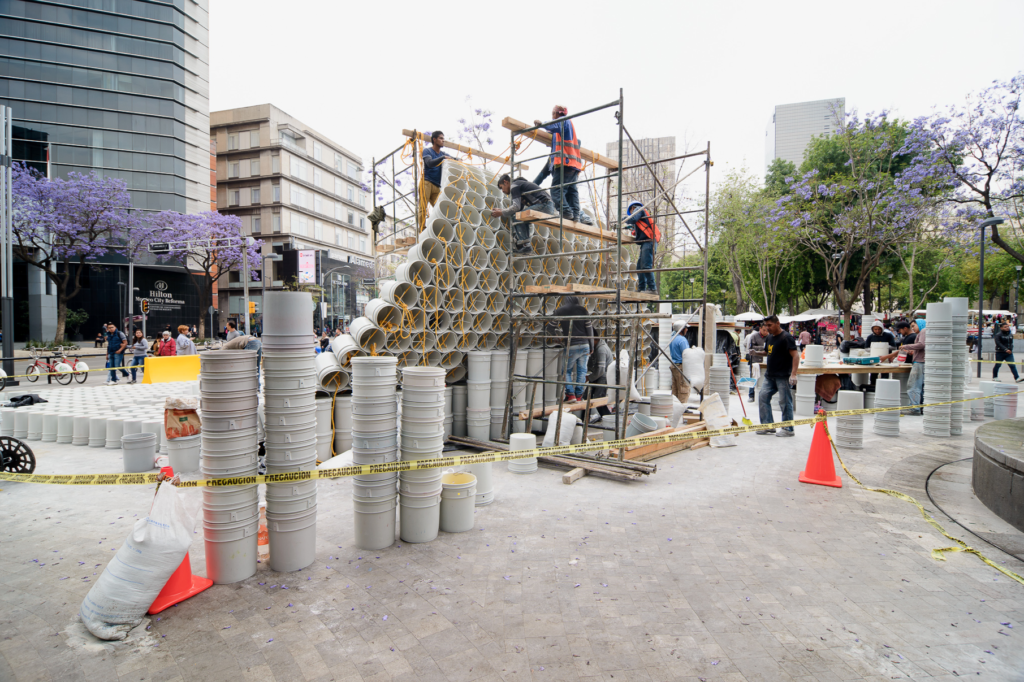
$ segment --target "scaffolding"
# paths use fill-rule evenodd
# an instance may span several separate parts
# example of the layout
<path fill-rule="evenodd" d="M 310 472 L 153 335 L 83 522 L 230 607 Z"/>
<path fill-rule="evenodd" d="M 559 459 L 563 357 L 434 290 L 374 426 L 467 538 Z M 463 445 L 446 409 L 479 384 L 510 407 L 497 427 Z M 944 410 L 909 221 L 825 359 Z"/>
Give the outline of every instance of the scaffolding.
<path fill-rule="evenodd" d="M 507 227 L 514 235 L 516 222 L 530 225 L 534 245 L 543 230 L 550 235 L 544 243 L 547 254 L 517 255 L 514 238 L 503 241 L 512 280 L 504 307 L 510 323 L 507 345 L 509 352 L 508 383 L 500 440 L 507 442 L 515 420 L 525 418 L 524 431 L 531 432 L 534 418 L 544 420 L 556 413 L 556 446 L 565 409 L 565 385 L 585 386 L 585 402 L 570 409 L 585 409 L 582 428 L 584 443 L 591 428 L 590 413 L 599 401 L 591 397 L 594 390 L 603 389 L 615 399 L 605 399 L 605 404 L 628 405 L 631 382 L 623 379 L 620 363 L 621 353 L 627 353 L 629 372 L 640 380 L 653 364 L 650 352 L 671 364 L 671 357 L 651 332 L 653 320 L 672 318 L 672 314 L 647 309 L 652 304 L 700 304 L 698 345 L 711 354 L 714 335 L 705 333 L 707 307 L 709 207 L 711 156 L 710 141 L 704 150 L 649 161 L 623 122 L 624 97 L 621 89 L 616 100 L 532 127 L 508 117 L 501 124 L 511 132 L 507 158 L 448 141 L 443 146 L 480 158 L 498 162 L 514 178 L 521 176 L 528 162 L 549 163 L 552 152 L 527 158 L 516 158 L 524 138 L 551 144 L 547 126 L 613 110 L 618 136 L 618 159 L 610 159 L 590 150 L 580 149 L 582 160 L 595 171 L 587 175 L 585 167 L 571 183 L 552 174 L 551 186 L 542 190 L 593 187 L 605 181 L 604 221 L 594 200 L 595 225 L 567 220 L 556 205 L 557 217 L 523 209 Z M 392 230 L 378 239 L 377 259 L 406 253 L 402 246 L 415 240 L 427 221 L 426 207 L 421 206 L 421 153 L 428 136 L 416 130 L 402 130 L 407 141 L 373 163 L 374 208 L 381 207 L 389 214 Z M 625 195 L 639 195 L 653 220 L 676 218 L 700 254 L 701 265 L 640 268 L 625 265 L 623 247 L 630 248 L 635 240 L 623 235 Z M 566 381 L 564 363 L 572 343 L 572 321 L 588 319 L 612 346 L 615 363 L 614 383 L 595 384 Z M 657 293 L 635 292 L 637 274 L 688 271 L 699 272 L 702 280 L 698 298 L 661 298 Z M 676 204 L 675 189 L 701 169 L 705 170 L 703 206 L 683 211 Z M 580 284 L 565 254 L 597 259 L 597 284 Z M 659 166 L 688 159 L 700 159 L 699 165 L 669 186 L 658 175 Z M 516 373 L 516 363 L 519 350 L 541 350 L 540 374 Z M 553 315 L 560 298 L 569 295 L 578 297 L 589 313 L 585 316 Z M 650 185 L 634 192 L 624 192 L 623 172 L 630 171 L 634 177 L 650 176 Z M 624 438 L 626 411 L 616 408 L 612 438 Z M 631 145 L 641 163 L 625 165 L 620 162 L 626 145 Z M 685 220 L 688 215 L 703 214 L 703 236 Z M 514 407 L 526 390 L 529 394 L 525 415 Z M 389 278 L 387 268 L 375 267 L 379 278 Z M 412 188 L 404 190 L 401 179 L 411 179 Z M 547 369 L 553 360 L 557 379 Z M 568 334 L 562 333 L 562 322 L 568 323 Z M 660 205 L 666 205 L 673 210 L 658 212 Z M 555 405 L 547 396 L 557 391 Z M 608 170 L 603 176 L 595 172 L 598 167 Z M 380 201 L 389 190 L 391 201 Z M 564 146 L 558 161 L 565 162 Z"/>

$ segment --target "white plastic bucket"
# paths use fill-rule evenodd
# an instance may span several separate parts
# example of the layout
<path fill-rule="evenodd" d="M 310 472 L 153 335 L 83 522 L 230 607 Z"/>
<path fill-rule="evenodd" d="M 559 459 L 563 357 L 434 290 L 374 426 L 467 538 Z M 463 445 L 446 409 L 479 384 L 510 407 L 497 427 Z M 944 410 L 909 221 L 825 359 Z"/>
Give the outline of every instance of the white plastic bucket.
<path fill-rule="evenodd" d="M 355 543 L 358 548 L 366 550 L 374 550 L 383 549 L 392 545 L 395 541 L 397 494 L 393 492 L 390 496 L 378 498 L 368 501 L 354 496 L 353 500 Z"/>
<path fill-rule="evenodd" d="M 494 497 L 492 473 L 492 463 L 487 463 L 470 465 L 469 472 L 477 478 L 475 506 L 483 506 L 491 503 Z"/>
<path fill-rule="evenodd" d="M 458 473 L 446 473 L 441 477 L 442 486 L 439 516 L 439 527 L 442 532 L 464 532 L 472 529 L 474 522 L 474 510 L 476 498 L 476 477 L 469 473 L 460 472 Z"/>
<path fill-rule="evenodd" d="M 124 473 L 139 473 L 151 471 L 154 467 L 154 461 L 158 445 L 158 438 L 156 434 L 147 432 L 122 436 L 122 453 Z"/>
<path fill-rule="evenodd" d="M 255 574 L 257 565 L 257 546 L 259 521 L 258 517 L 234 527 L 215 529 L 204 527 L 204 534 L 207 576 L 217 584 L 228 584 L 241 581 Z"/>
<path fill-rule="evenodd" d="M 428 542 L 436 539 L 439 530 L 440 512 L 440 491 L 431 494 L 420 496 L 413 494 L 399 495 L 399 503 L 401 512 L 400 521 L 400 536 L 403 542 L 416 543 Z"/>
<path fill-rule="evenodd" d="M 273 514 L 268 506 L 266 517 L 272 551 L 270 557 L 270 568 L 277 572 L 293 572 L 309 566 L 315 560 L 316 538 L 316 509 L 294 514 Z"/>
<path fill-rule="evenodd" d="M 644 414 L 636 413 L 631 418 L 624 437 L 628 438 L 640 435 L 657 430 L 658 426 L 656 422 L 649 416 Z"/>
<path fill-rule="evenodd" d="M 167 439 L 169 464 L 176 473 L 187 473 L 197 471 L 200 465 L 201 436 L 197 435 Z"/>

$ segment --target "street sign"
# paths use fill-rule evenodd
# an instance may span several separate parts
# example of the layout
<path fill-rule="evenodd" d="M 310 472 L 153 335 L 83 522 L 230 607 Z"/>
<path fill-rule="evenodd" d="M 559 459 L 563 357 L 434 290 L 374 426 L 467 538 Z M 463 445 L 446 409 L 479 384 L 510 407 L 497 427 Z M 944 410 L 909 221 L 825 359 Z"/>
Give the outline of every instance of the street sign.
<path fill-rule="evenodd" d="M 362 279 L 362 285 L 364 286 L 371 287 L 375 286 L 375 279 L 369 278 L 366 278 Z"/>
<path fill-rule="evenodd" d="M 141 309 L 144 314 L 148 314 L 150 305 L 148 299 L 144 298 L 141 301 Z"/>
<path fill-rule="evenodd" d="M 152 253 L 157 254 L 166 254 L 170 252 L 170 247 L 169 243 L 153 243 L 148 246 L 148 250 Z"/>

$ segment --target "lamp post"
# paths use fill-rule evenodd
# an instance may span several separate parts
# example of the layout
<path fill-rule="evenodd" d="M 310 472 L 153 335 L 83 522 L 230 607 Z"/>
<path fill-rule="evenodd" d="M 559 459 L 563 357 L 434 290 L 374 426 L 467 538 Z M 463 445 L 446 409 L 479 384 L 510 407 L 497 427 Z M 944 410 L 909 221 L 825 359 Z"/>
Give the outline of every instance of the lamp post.
<path fill-rule="evenodd" d="M 984 270 L 985 228 L 990 225 L 994 227 L 1005 222 L 1005 219 L 996 217 L 988 218 L 981 222 L 980 227 L 979 279 L 978 340 L 978 361 L 977 375 L 980 380 L 982 365 L 982 328 L 984 289 Z"/>
<path fill-rule="evenodd" d="M 284 257 L 280 254 L 272 253 L 271 254 L 263 255 L 261 261 L 262 296 L 261 309 L 261 318 L 266 309 L 267 279 L 267 270 L 266 261 L 282 261 Z"/>
<path fill-rule="evenodd" d="M 693 299 L 693 291 L 695 280 L 696 279 L 691 277 L 689 280 L 690 283 L 689 298 Z M 693 305 L 691 301 L 691 306 Z"/>
<path fill-rule="evenodd" d="M 1020 285 L 1020 281 L 1021 271 L 1024 266 L 1020 265 L 1015 266 L 1017 274 L 1016 290 L 1015 299 L 1015 308 L 1014 312 L 1017 319 L 1019 319 L 1019 307 Z M 1017 322 L 1015 318 L 1015 325 L 1017 327 Z"/>

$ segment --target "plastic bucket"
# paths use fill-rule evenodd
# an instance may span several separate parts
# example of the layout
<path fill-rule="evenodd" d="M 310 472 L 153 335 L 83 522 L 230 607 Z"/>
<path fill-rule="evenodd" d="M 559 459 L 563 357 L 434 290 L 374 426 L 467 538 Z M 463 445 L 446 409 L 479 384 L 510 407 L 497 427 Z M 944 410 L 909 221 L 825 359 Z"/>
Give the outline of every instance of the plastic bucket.
<path fill-rule="evenodd" d="M 658 426 L 654 419 L 647 415 L 636 413 L 631 418 L 624 437 L 629 438 L 653 431 L 657 430 Z"/>
<path fill-rule="evenodd" d="M 408 368 L 402 371 L 402 380 L 403 388 L 408 389 L 415 389 L 419 388 L 428 389 L 444 388 L 444 371 L 439 368 L 427 367 L 418 367 L 416 368 Z"/>
<path fill-rule="evenodd" d="M 294 292 L 270 291 L 265 294 L 264 307 L 264 333 L 277 335 L 294 334 L 300 330 L 312 332 L 312 312 L 314 307 L 311 294 L 307 292 Z"/>
<path fill-rule="evenodd" d="M 483 506 L 493 502 L 494 495 L 493 490 L 492 467 L 492 463 L 477 464 L 470 465 L 469 472 L 477 478 L 476 490 L 475 506 Z"/>
<path fill-rule="evenodd" d="M 404 387 L 401 393 L 402 404 L 404 413 L 407 405 L 414 408 L 419 407 L 433 406 L 439 404 L 444 405 L 444 393 L 443 382 L 444 372 L 442 369 L 441 378 L 442 381 L 441 388 L 419 389 L 408 387 Z"/>
<path fill-rule="evenodd" d="M 302 389 L 282 390 L 271 390 L 269 389 L 264 391 L 264 404 L 266 408 L 273 408 L 278 409 L 289 408 L 293 409 L 311 406 L 315 404 L 315 392 L 303 387 Z"/>
<path fill-rule="evenodd" d="M 420 496 L 413 494 L 399 495 L 399 504 L 401 509 L 400 524 L 400 536 L 403 542 L 416 543 L 428 542 L 436 539 L 439 530 L 440 512 L 440 492 Z"/>
<path fill-rule="evenodd" d="M 351 415 L 354 423 L 358 420 L 365 418 L 373 420 L 397 414 L 398 409 L 397 402 L 394 395 L 382 399 L 370 400 L 365 397 L 361 397 L 352 401 L 351 408 Z"/>
<path fill-rule="evenodd" d="M 267 510 L 268 515 L 272 514 L 294 514 L 307 511 L 313 509 L 317 506 L 317 490 L 310 492 L 303 495 L 295 496 L 288 494 L 272 495 L 272 491 L 268 488 L 266 496 Z"/>
<path fill-rule="evenodd" d="M 443 416 L 431 422 L 420 422 L 404 421 L 401 429 L 403 446 L 409 447 L 413 449 L 417 449 L 423 446 L 413 444 L 416 442 L 431 442 L 443 433 Z"/>
<path fill-rule="evenodd" d="M 353 500 L 355 543 L 358 548 L 366 550 L 374 550 L 383 549 L 392 545 L 395 541 L 397 494 L 394 493 L 387 497 L 375 498 L 371 501 L 361 500 L 354 496 Z"/>
<path fill-rule="evenodd" d="M 398 474 L 385 474 L 385 478 L 370 480 L 362 476 L 353 477 L 353 487 L 352 492 L 354 496 L 365 499 L 371 499 L 392 496 L 396 493 L 397 489 Z"/>
<path fill-rule="evenodd" d="M 158 445 L 158 437 L 152 433 L 139 433 L 122 436 L 121 442 L 122 448 L 123 467 L 125 473 L 139 473 L 151 471 L 154 467 L 154 462 Z"/>
<path fill-rule="evenodd" d="M 266 429 L 265 442 L 268 446 L 273 445 L 291 445 L 311 441 L 315 442 L 316 435 L 315 422 L 298 425 L 276 425 L 271 429 Z"/>
<path fill-rule="evenodd" d="M 316 423 L 316 404 L 312 406 L 299 408 L 276 408 L 266 407 L 264 411 L 264 429 L 275 428 L 281 426 L 300 426 Z"/>
<path fill-rule="evenodd" d="M 289 464 L 298 461 L 307 461 L 311 456 L 315 457 L 316 438 L 314 433 L 313 437 L 306 440 L 288 444 L 278 444 L 269 442 L 265 442 L 266 460 L 268 464 L 273 463 L 280 465 Z"/>
<path fill-rule="evenodd" d="M 398 487 L 400 495 L 423 495 L 438 494 L 442 491 L 441 476 L 440 471 L 438 470 L 430 479 L 411 479 L 405 476 L 409 473 L 424 473 L 422 472 L 403 472 L 399 477 Z"/>
<path fill-rule="evenodd" d="M 464 532 L 472 529 L 476 494 L 476 478 L 472 474 L 461 472 L 459 473 L 447 473 L 442 476 L 442 488 L 440 505 L 439 524 L 440 530 L 446 532 Z"/>
<path fill-rule="evenodd" d="M 257 547 L 259 520 L 258 516 L 249 521 L 234 527 L 215 529 L 204 527 L 207 576 L 217 584 L 228 584 L 241 581 L 255 574 L 257 563 Z"/>
<path fill-rule="evenodd" d="M 287 371 L 279 373 L 270 369 L 265 365 L 264 373 L 265 385 L 265 394 L 270 394 L 280 391 L 294 391 L 300 389 L 304 389 L 311 392 L 317 388 L 318 384 L 315 373 L 311 373 L 301 376 L 296 375 L 294 371 Z M 253 397 L 255 400 L 255 393 Z"/>
<path fill-rule="evenodd" d="M 245 505 L 258 503 L 259 499 L 258 485 L 251 485 L 216 487 L 202 487 L 203 505 L 214 509 L 233 508 L 240 507 Z M 286 485 L 284 484 L 272 484 L 276 485 Z"/>
<path fill-rule="evenodd" d="M 215 455 L 224 455 L 235 454 L 242 451 L 255 450 L 258 444 L 258 426 L 254 426 L 234 431 L 217 432 L 204 430 L 201 435 L 204 454 Z"/>
<path fill-rule="evenodd" d="M 258 408 L 258 396 L 255 390 L 251 392 L 244 392 L 228 394 L 200 395 L 200 406 L 204 414 L 208 412 L 216 414 L 229 415 L 236 415 L 250 413 Z"/>
<path fill-rule="evenodd" d="M 270 543 L 273 550 L 270 557 L 270 568 L 277 572 L 293 572 L 309 566 L 315 559 L 316 531 L 316 507 L 300 515 L 287 515 L 283 516 L 272 513 L 269 508 L 266 513 L 267 527 L 270 537 Z"/>
<path fill-rule="evenodd" d="M 397 431 L 383 432 L 366 432 L 351 430 L 352 446 L 354 452 L 374 453 L 375 452 L 385 452 L 397 448 L 398 444 Z"/>
<path fill-rule="evenodd" d="M 247 449 L 241 448 L 237 452 L 216 454 L 204 451 L 201 460 L 201 466 L 205 469 L 216 472 L 232 471 L 242 468 L 251 468 L 257 464 L 258 456 L 258 446 L 254 445 Z M 228 476 L 233 474 L 220 473 L 220 475 Z"/>
<path fill-rule="evenodd" d="M 233 527 L 239 523 L 248 523 L 255 517 L 259 516 L 258 500 L 229 508 L 220 508 L 203 505 L 203 518 L 204 528 L 217 530 L 226 527 Z"/>
<path fill-rule="evenodd" d="M 175 473 L 185 473 L 197 471 L 200 465 L 201 436 L 197 435 L 168 439 L 167 443 L 169 464 L 173 469 Z"/>
<path fill-rule="evenodd" d="M 430 404 L 411 402 L 403 403 L 402 410 L 402 423 L 424 423 L 431 424 L 444 418 L 444 406 L 443 393 L 440 393 L 441 400 L 435 404 Z"/>

